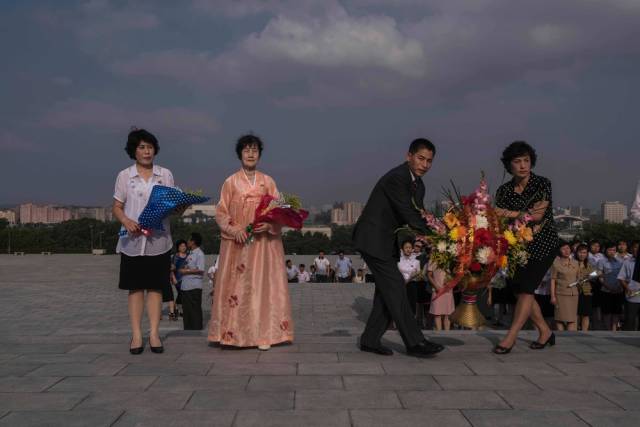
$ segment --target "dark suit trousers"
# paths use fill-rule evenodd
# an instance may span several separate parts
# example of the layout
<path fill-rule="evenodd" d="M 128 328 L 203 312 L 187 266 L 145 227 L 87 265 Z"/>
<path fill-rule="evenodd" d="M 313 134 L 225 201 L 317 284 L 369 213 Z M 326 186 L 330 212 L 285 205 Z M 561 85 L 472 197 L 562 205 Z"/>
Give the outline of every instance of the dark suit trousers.
<path fill-rule="evenodd" d="M 184 330 L 199 330 L 203 329 L 203 314 L 201 304 L 202 306 L 202 289 L 192 289 L 194 290 L 181 291 L 182 304 L 183 310 L 183 320 Z"/>
<path fill-rule="evenodd" d="M 362 257 L 375 277 L 375 290 L 372 310 L 361 338 L 361 344 L 371 347 L 378 347 L 381 343 L 381 339 L 393 319 L 404 343 L 408 347 L 412 347 L 423 341 L 424 337 L 413 315 L 407 296 L 406 287 L 402 276 L 394 259 L 381 260 L 362 253 Z"/>

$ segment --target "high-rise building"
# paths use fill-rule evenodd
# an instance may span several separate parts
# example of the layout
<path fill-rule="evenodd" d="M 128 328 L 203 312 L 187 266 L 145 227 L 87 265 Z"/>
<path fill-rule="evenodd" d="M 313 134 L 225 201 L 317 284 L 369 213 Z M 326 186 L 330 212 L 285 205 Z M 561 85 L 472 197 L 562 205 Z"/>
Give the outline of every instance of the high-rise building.
<path fill-rule="evenodd" d="M 627 206 L 621 202 L 615 201 L 607 201 L 602 204 L 602 217 L 604 222 L 615 223 L 620 224 L 627 220 Z"/>
<path fill-rule="evenodd" d="M 352 225 L 356 223 L 362 213 L 363 208 L 363 204 L 359 202 L 351 201 L 350 202 L 338 203 L 335 204 L 331 211 L 331 223 L 338 225 Z"/>
<path fill-rule="evenodd" d="M 0 210 L 0 219 L 4 219 L 8 221 L 9 224 L 14 225 L 16 222 L 16 212 L 12 210 Z"/>
<path fill-rule="evenodd" d="M 57 223 L 70 220 L 72 219 L 72 213 L 70 209 L 62 207 L 57 207 L 50 205 L 41 206 L 30 203 L 19 205 L 19 220 L 21 224 L 39 223 L 48 224 Z"/>

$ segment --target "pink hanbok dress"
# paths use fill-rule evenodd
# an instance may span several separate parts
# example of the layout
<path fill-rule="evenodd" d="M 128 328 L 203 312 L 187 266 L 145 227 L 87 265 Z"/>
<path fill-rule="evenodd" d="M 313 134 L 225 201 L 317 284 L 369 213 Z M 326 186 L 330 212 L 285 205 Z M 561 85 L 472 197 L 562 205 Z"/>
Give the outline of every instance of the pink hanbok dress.
<path fill-rule="evenodd" d="M 208 341 L 238 347 L 264 346 L 293 341 L 294 333 L 287 276 L 285 267 L 284 252 L 279 227 L 274 226 L 272 231 L 255 235 L 255 240 L 249 244 L 239 244 L 234 241 L 233 236 L 234 231 L 246 228 L 253 220 L 256 208 L 262 196 L 266 194 L 277 196 L 278 192 L 275 182 L 272 178 L 260 172 L 256 172 L 254 184 L 249 180 L 244 171 L 241 170 L 226 179 L 222 187 L 220 200 L 216 212 L 216 220 L 221 230 L 222 237 L 219 260 L 219 269 L 216 275 L 211 319 L 208 332 Z"/>

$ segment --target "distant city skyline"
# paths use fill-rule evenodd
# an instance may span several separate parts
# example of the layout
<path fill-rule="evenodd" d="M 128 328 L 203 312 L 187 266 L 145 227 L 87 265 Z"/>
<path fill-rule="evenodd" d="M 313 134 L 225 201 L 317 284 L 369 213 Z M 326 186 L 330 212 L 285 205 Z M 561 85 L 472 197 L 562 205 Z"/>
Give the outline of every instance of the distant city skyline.
<path fill-rule="evenodd" d="M 493 192 L 505 178 L 499 158 L 502 150 L 511 141 L 525 139 L 539 151 L 536 172 L 553 180 L 554 205 L 584 205 L 596 210 L 603 201 L 618 200 L 630 205 L 638 183 L 640 83 L 640 38 L 640 1 L 542 0 L 538 1 L 360 0 L 190 0 L 186 2 L 142 2 L 107 0 L 79 0 L 52 2 L 7 0 L 0 3 L 1 49 L 0 81 L 0 204 L 40 203 L 104 205 L 111 203 L 116 174 L 131 164 L 123 149 L 130 126 L 145 127 L 159 138 L 161 149 L 156 163 L 171 169 L 180 188 L 201 188 L 216 200 L 224 179 L 240 167 L 233 149 L 237 137 L 251 131 L 263 138 L 266 148 L 259 168 L 275 178 L 279 189 L 299 195 L 307 205 L 322 205 L 339 199 L 365 202 L 378 177 L 404 160 L 411 139 L 429 137 L 438 148 L 433 167 L 426 177 L 427 200 L 436 200 L 451 178 L 465 192 L 473 191 L 484 169 Z"/>

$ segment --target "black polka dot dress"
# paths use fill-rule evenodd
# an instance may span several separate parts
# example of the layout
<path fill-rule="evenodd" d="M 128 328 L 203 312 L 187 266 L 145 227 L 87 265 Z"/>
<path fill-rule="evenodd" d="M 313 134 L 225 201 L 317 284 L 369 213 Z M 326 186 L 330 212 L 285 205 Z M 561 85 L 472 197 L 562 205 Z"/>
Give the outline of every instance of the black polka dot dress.
<path fill-rule="evenodd" d="M 510 281 L 516 293 L 526 293 L 533 294 L 556 257 L 559 241 L 553 216 L 552 201 L 552 185 L 549 179 L 531 173 L 529 181 L 522 194 L 515 192 L 513 180 L 506 182 L 498 188 L 496 195 L 496 207 L 513 211 L 527 211 L 540 201 L 548 201 L 549 205 L 546 210 L 540 223 L 542 227 L 534 236 L 533 241 L 526 247 L 529 255 L 529 261 L 526 266 L 518 268 L 514 276 Z"/>

